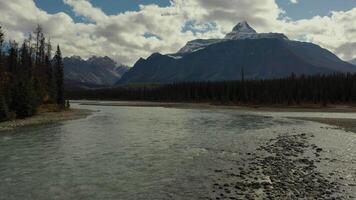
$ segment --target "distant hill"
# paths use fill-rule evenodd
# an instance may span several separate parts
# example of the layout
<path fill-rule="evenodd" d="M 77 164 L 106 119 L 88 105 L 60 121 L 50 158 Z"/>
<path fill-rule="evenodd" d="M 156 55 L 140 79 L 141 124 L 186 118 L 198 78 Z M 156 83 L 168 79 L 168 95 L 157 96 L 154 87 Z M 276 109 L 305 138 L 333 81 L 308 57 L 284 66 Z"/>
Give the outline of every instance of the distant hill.
<path fill-rule="evenodd" d="M 125 73 L 130 69 L 127 66 L 117 63 L 108 57 L 98 57 L 94 56 L 88 59 L 89 60 L 84 60 L 77 56 L 68 57 L 63 59 L 65 71 L 65 80 L 66 84 L 71 86 L 88 87 L 100 87 L 111 86 L 115 84 L 122 76 Z"/>
<path fill-rule="evenodd" d="M 241 22 L 233 28 L 232 32 L 226 35 L 224 39 L 195 40 L 188 42 L 186 46 L 174 54 L 163 55 L 159 53 L 155 53 L 146 59 L 139 59 L 131 70 L 125 74 L 118 82 L 118 84 L 143 83 L 164 83 L 188 81 L 207 81 L 236 80 L 241 79 L 243 71 L 246 79 L 265 79 L 285 77 L 294 73 L 297 75 L 305 74 L 310 75 L 322 73 L 343 72 L 356 72 L 356 67 L 340 59 L 335 55 L 329 51 L 311 43 L 301 42 L 289 40 L 284 34 L 276 33 L 258 33 L 245 22 Z"/>

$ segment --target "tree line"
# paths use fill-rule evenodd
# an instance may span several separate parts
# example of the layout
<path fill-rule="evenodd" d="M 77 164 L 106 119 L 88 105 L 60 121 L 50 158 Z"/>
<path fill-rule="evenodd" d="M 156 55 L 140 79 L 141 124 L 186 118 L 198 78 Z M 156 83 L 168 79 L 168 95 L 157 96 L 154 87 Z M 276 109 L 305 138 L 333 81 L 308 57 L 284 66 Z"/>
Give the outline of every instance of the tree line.
<path fill-rule="evenodd" d="M 65 108 L 66 103 L 64 96 L 64 69 L 60 47 L 58 45 L 53 59 L 52 56 L 52 47 L 50 39 L 45 37 L 42 27 L 38 26 L 33 33 L 29 34 L 28 38 L 25 39 L 21 45 L 15 41 L 11 41 L 5 42 L 4 37 L 4 33 L 0 25 L 0 121 L 3 121 L 14 118 L 23 118 L 31 116 L 35 114 L 39 106 L 45 104 L 56 104 L 60 109 Z"/>
<path fill-rule="evenodd" d="M 93 90 L 86 90 L 73 88 L 67 90 L 68 96 L 73 99 L 114 100 L 158 101 L 171 102 L 205 102 L 223 104 L 248 105 L 289 105 L 316 104 L 324 106 L 331 104 L 351 104 L 356 103 L 356 74 L 352 74 L 334 73 L 336 74 L 305 76 L 298 76 L 292 75 L 286 78 L 267 80 L 246 80 L 242 79 L 237 81 L 203 82 L 194 82 L 176 83 L 161 85 L 135 85 L 112 88 Z"/>

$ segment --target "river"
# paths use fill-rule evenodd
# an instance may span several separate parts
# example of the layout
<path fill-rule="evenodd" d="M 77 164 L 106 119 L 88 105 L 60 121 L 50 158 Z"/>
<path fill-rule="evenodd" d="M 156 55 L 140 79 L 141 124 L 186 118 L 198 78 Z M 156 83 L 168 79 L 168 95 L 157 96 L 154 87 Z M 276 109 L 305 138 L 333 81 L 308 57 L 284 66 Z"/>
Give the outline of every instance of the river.
<path fill-rule="evenodd" d="M 354 160 L 351 160 L 355 152 L 355 137 L 346 138 L 345 134 L 352 135 L 341 130 L 334 129 L 318 123 L 287 119 L 284 115 L 269 113 L 254 113 L 247 111 L 225 110 L 183 109 L 152 107 L 134 107 L 88 106 L 74 104 L 72 107 L 90 109 L 97 111 L 87 118 L 50 125 L 22 129 L 0 135 L 0 200 L 31 199 L 41 200 L 54 199 L 122 199 L 128 200 L 139 199 L 200 199 L 212 197 L 212 184 L 224 178 L 214 173 L 218 169 L 232 169 L 245 158 L 247 152 L 253 151 L 261 144 L 278 133 L 293 131 L 313 133 L 317 134 L 324 133 L 337 137 L 341 135 L 339 143 L 347 141 L 350 148 L 344 151 L 335 151 L 337 155 L 342 153 L 350 156 L 351 170 L 356 168 Z M 351 172 L 352 178 L 356 177 Z"/>

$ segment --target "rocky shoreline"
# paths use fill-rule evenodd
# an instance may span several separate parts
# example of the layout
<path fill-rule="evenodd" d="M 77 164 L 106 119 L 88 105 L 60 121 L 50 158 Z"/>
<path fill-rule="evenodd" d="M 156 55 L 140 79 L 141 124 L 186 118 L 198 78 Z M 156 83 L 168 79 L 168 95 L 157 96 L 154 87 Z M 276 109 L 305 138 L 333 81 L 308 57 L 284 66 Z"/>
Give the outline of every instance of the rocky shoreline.
<path fill-rule="evenodd" d="M 353 105 L 331 105 L 327 107 L 324 107 L 316 105 L 285 106 L 268 106 L 248 105 L 244 106 L 240 105 L 228 104 L 215 104 L 207 102 L 170 102 L 163 102 L 141 101 L 111 101 L 79 100 L 73 100 L 72 102 L 82 105 L 97 106 L 106 106 L 129 107 L 165 107 L 170 108 L 193 109 L 232 109 L 244 111 L 263 112 L 319 112 L 326 113 L 324 112 L 333 113 L 356 113 L 356 107 Z"/>
<path fill-rule="evenodd" d="M 334 162 L 335 160 L 323 157 L 324 149 L 310 142 L 311 138 L 316 136 L 304 133 L 300 134 L 291 134 L 286 133 L 280 135 L 276 138 L 271 139 L 263 145 L 256 149 L 255 153 L 247 153 L 247 158 L 241 165 L 229 170 L 222 170 L 218 169 L 214 170 L 218 177 L 224 177 L 217 179 L 211 187 L 212 194 L 208 199 L 283 199 L 356 199 L 355 195 L 349 193 L 345 188 L 349 186 L 333 180 L 341 180 L 344 178 L 339 174 L 331 172 L 327 174 L 321 173 L 317 166 L 325 162 Z"/>
<path fill-rule="evenodd" d="M 69 110 L 57 112 L 43 112 L 36 115 L 32 117 L 24 119 L 19 119 L 0 123 L 0 133 L 4 133 L 15 130 L 19 128 L 34 126 L 44 125 L 56 123 L 64 121 L 74 120 L 78 119 L 85 118 L 91 114 L 91 111 L 82 109 L 71 109 Z"/>
<path fill-rule="evenodd" d="M 356 119 L 352 119 L 334 118 L 315 118 L 306 117 L 302 118 L 296 118 L 294 119 L 299 119 L 316 122 L 320 123 L 327 124 L 337 127 L 337 128 L 356 133 Z"/>

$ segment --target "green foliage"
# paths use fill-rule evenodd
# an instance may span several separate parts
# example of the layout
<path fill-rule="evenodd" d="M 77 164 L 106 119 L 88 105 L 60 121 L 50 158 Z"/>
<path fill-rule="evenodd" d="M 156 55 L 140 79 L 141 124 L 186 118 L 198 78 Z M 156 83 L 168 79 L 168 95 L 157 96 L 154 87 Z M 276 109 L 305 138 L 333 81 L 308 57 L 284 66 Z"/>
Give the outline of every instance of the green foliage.
<path fill-rule="evenodd" d="M 2 56 L 3 58 L 2 53 L 3 55 L 2 51 L 4 39 L 4 33 L 2 32 L 2 28 L 0 25 L 0 66 L 2 63 Z"/>
<path fill-rule="evenodd" d="M 45 58 L 46 68 L 47 82 L 47 86 L 48 102 L 51 103 L 56 103 L 57 97 L 57 90 L 56 79 L 54 71 L 54 67 L 52 66 L 51 59 L 51 55 L 52 47 L 50 39 L 49 38 L 47 45 L 47 54 Z"/>
<path fill-rule="evenodd" d="M 341 74 L 335 74 L 308 76 L 297 76 L 292 74 L 290 77 L 280 79 L 262 80 L 249 80 L 231 81 L 209 82 L 190 82 L 169 84 L 157 86 L 143 85 L 133 87 L 131 86 L 124 86 L 115 88 L 92 90 L 81 90 L 73 89 L 67 91 L 67 95 L 72 99 L 98 99 L 148 101 L 181 102 L 205 102 L 223 104 L 248 105 L 287 105 L 314 104 L 324 106 L 331 104 L 356 104 L 356 74 Z"/>
<path fill-rule="evenodd" d="M 10 46 L 8 54 L 8 68 L 9 72 L 13 75 L 14 78 L 19 73 L 18 68 L 18 43 L 15 41 L 10 41 Z"/>
<path fill-rule="evenodd" d="M 46 39 L 41 27 L 39 25 L 34 32 L 34 38 L 31 34 L 23 43 L 20 49 L 17 42 L 10 40 L 9 45 L 8 52 L 4 57 L 2 53 L 3 51 L 2 45 L 4 36 L 0 28 L 0 121 L 8 119 L 10 113 L 14 115 L 16 112 L 16 117 L 23 118 L 34 115 L 41 104 L 48 103 L 53 103 L 57 102 L 57 94 L 64 94 L 57 91 L 58 85 L 63 86 L 63 80 L 64 80 L 62 59 L 60 49 L 56 56 L 56 63 L 60 63 L 57 73 L 52 65 L 51 52 L 52 51 L 50 41 L 46 44 Z M 61 95 L 62 100 L 60 106 L 65 109 L 64 95 Z"/>
<path fill-rule="evenodd" d="M 54 63 L 56 78 L 57 82 L 56 87 L 57 85 L 57 104 L 65 108 L 64 88 L 64 68 L 61 51 L 59 46 L 57 46 L 57 50 L 54 59 Z"/>
<path fill-rule="evenodd" d="M 17 117 L 22 118 L 28 117 L 33 115 L 37 112 L 36 111 L 38 105 L 36 99 L 36 97 L 33 91 L 35 91 L 30 87 L 32 86 L 28 84 L 23 81 L 19 81 L 15 83 L 15 86 L 12 93 L 12 103 L 11 107 L 15 110 L 16 114 Z"/>
<path fill-rule="evenodd" d="M 0 91 L 0 122 L 5 121 L 7 120 L 9 115 L 9 111 L 4 97 L 2 93 Z"/>

